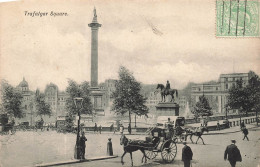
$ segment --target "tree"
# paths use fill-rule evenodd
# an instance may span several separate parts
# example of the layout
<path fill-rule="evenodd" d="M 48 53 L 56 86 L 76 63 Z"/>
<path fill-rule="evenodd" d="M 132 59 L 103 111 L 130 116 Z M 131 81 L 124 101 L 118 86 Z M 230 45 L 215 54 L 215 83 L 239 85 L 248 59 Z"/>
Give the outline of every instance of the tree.
<path fill-rule="evenodd" d="M 112 94 L 112 95 L 114 99 L 112 109 L 113 110 L 118 114 L 124 115 L 124 114 L 128 112 L 129 116 L 129 120 L 130 130 L 131 128 L 131 114 L 134 113 L 138 115 L 143 115 L 147 116 L 148 112 L 148 108 L 145 105 L 146 100 L 141 93 L 141 83 L 137 82 L 133 75 L 129 70 L 124 67 L 120 67 L 119 72 L 119 79 L 115 84 L 116 89 Z M 130 132 L 131 134 L 131 129 Z"/>
<path fill-rule="evenodd" d="M 42 118 L 43 115 L 45 115 L 51 116 L 51 109 L 49 104 L 45 102 L 45 95 L 41 93 L 38 94 L 37 93 L 35 98 L 36 112 L 38 116 L 39 114 Z M 31 110 L 32 109 L 31 107 L 33 106 L 30 106 Z"/>
<path fill-rule="evenodd" d="M 6 81 L 2 80 L 1 85 L 1 99 L 3 108 L 3 112 L 7 113 L 8 114 L 12 117 L 18 118 L 22 118 L 23 117 L 23 113 L 22 102 L 23 97 L 20 91 L 16 89 L 12 86 Z"/>
<path fill-rule="evenodd" d="M 68 112 L 68 113 L 73 115 L 77 113 L 78 111 L 74 103 L 74 98 L 77 97 L 82 97 L 83 99 L 82 107 L 80 112 L 84 114 L 92 114 L 93 105 L 92 105 L 90 97 L 89 83 L 85 81 L 80 84 L 78 84 L 74 81 L 70 79 L 69 78 L 67 89 L 66 87 L 66 91 L 69 95 L 69 97 L 66 101 L 66 108 Z"/>
<path fill-rule="evenodd" d="M 207 99 L 204 95 L 203 95 L 199 97 L 199 101 L 196 104 L 193 111 L 192 111 L 195 116 L 209 116 L 213 115 L 211 111 L 211 108 Z"/>
<path fill-rule="evenodd" d="M 228 100 L 226 106 L 227 107 L 231 109 L 237 109 L 241 111 L 239 112 L 246 113 L 246 116 L 248 116 L 248 113 L 253 112 L 257 112 L 260 108 L 260 81 L 258 76 L 253 72 L 249 72 L 250 76 L 248 82 L 249 83 L 245 86 L 243 86 L 243 82 L 241 79 L 236 81 L 236 85 L 235 85 L 229 89 L 229 93 Z"/>

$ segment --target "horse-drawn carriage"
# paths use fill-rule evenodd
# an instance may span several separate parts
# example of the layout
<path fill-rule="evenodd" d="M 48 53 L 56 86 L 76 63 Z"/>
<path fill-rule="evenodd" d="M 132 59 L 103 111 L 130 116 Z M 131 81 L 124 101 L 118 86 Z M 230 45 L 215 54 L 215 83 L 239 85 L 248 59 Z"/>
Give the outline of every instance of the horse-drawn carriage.
<path fill-rule="evenodd" d="M 164 161 L 168 163 L 173 161 L 177 153 L 177 149 L 176 140 L 175 141 L 172 135 L 174 135 L 166 129 L 157 127 L 156 127 L 152 129 L 151 133 L 151 137 L 146 137 L 146 140 L 149 144 L 150 141 L 152 143 L 145 152 L 146 157 L 149 159 L 153 159 L 159 154 L 157 153 L 161 153 L 161 156 Z"/>
<path fill-rule="evenodd" d="M 162 158 L 165 162 L 169 163 L 173 161 L 177 153 L 177 146 L 175 140 L 172 140 L 172 138 L 171 134 L 167 133 L 165 129 L 156 127 L 151 130 L 151 136 L 147 137 L 146 136 L 146 140 L 131 140 L 129 139 L 124 135 L 121 136 L 120 143 L 122 145 L 124 145 L 124 153 L 121 158 L 121 163 L 124 164 L 123 159 L 123 158 L 126 153 L 130 153 L 131 157 L 132 165 L 133 166 L 132 156 L 132 152 L 139 150 L 143 153 L 142 163 L 144 158 L 146 163 L 147 159 L 146 158 L 150 159 L 154 159 L 160 152 Z"/>
<path fill-rule="evenodd" d="M 8 115 L 6 114 L 0 114 L 0 132 L 1 136 L 3 134 L 11 134 L 9 133 L 14 134 L 16 131 L 15 126 L 15 122 L 13 118 L 11 122 L 8 118 Z"/>
<path fill-rule="evenodd" d="M 151 159 L 153 159 L 160 153 L 163 160 L 164 161 L 168 163 L 172 162 L 176 156 L 177 152 L 177 147 L 176 142 L 177 142 L 175 134 L 174 129 L 169 126 L 173 126 L 173 121 L 165 126 L 163 117 L 160 117 L 161 121 L 157 121 L 157 126 L 150 129 L 148 133 L 150 135 L 144 140 L 131 140 L 129 139 L 124 135 L 121 136 L 120 143 L 122 145 L 124 145 L 124 153 L 121 158 L 121 162 L 123 165 L 123 158 L 126 153 L 129 152 L 131 156 L 131 161 L 132 159 L 132 152 L 139 150 L 143 153 L 142 163 L 144 158 L 146 163 L 146 158 Z M 175 124 L 179 126 L 178 124 L 182 122 L 184 124 L 183 120 L 181 119 L 183 121 L 175 121 L 179 119 L 174 119 Z M 167 121 L 168 119 L 170 117 L 167 117 Z M 132 164 L 133 166 L 133 161 Z"/>
<path fill-rule="evenodd" d="M 16 130 L 14 126 L 14 124 L 12 121 L 11 123 L 7 123 L 7 124 L 1 126 L 2 128 L 0 132 L 2 134 L 13 134 L 17 131 Z"/>
<path fill-rule="evenodd" d="M 37 131 L 39 128 L 42 132 L 44 130 L 44 126 L 42 125 L 44 125 L 44 121 L 41 117 L 41 119 L 35 122 L 35 130 Z"/>
<path fill-rule="evenodd" d="M 185 124 L 185 119 L 184 117 L 176 116 L 160 116 L 157 118 L 157 122 L 156 127 L 159 127 L 165 129 L 168 133 L 172 135 L 173 140 L 175 140 L 177 142 L 183 142 L 181 141 L 185 140 L 186 135 L 184 126 Z"/>

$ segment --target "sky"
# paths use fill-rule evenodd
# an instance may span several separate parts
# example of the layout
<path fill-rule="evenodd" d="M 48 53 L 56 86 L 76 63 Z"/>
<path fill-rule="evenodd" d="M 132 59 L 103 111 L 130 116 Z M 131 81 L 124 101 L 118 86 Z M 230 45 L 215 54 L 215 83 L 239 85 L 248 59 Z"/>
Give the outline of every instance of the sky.
<path fill-rule="evenodd" d="M 69 78 L 78 82 L 90 81 L 91 30 L 87 25 L 92 21 L 94 5 L 96 9 L 98 22 L 103 25 L 99 30 L 98 38 L 99 74 L 99 83 L 109 79 L 117 79 L 119 67 L 124 66 L 132 71 L 137 80 L 145 84 L 165 83 L 169 80 L 172 88 L 182 89 L 189 82 L 203 82 L 218 79 L 221 73 L 246 72 L 252 70 L 260 75 L 260 38 L 220 38 L 215 36 L 216 25 L 216 7 L 215 0 L 177 0 L 173 1 L 167 0 L 157 0 L 147 1 L 127 0 L 123 1 L 115 0 L 100 1 L 86 0 L 54 0 L 41 0 L 35 1 L 28 0 L 22 1 L 0 3 L 0 77 L 16 87 L 24 76 L 31 90 L 39 89 L 44 91 L 46 84 L 51 82 L 56 84 L 61 91 L 65 89 Z M 25 16 L 25 12 L 48 12 L 48 16 L 38 17 Z M 59 13 L 66 12 L 69 16 L 50 16 L 51 11 Z"/>

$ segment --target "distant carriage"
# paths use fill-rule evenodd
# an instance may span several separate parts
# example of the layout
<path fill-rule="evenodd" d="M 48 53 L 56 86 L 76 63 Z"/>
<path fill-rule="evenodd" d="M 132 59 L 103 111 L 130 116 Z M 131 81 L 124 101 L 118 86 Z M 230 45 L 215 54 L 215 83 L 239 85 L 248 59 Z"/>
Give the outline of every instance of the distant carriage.
<path fill-rule="evenodd" d="M 15 123 L 13 119 L 11 122 L 8 122 L 8 118 L 7 114 L 2 114 L 0 115 L 0 119 L 1 127 L 0 134 L 13 134 L 16 132 L 15 125 L 14 127 Z"/>
<path fill-rule="evenodd" d="M 22 122 L 20 123 L 19 124 L 19 130 L 21 130 L 25 131 L 29 129 L 29 122 Z"/>
<path fill-rule="evenodd" d="M 35 122 L 35 130 L 38 131 L 36 130 L 41 129 L 42 132 L 44 129 L 44 125 L 43 127 L 44 123 L 43 119 L 41 119 Z"/>

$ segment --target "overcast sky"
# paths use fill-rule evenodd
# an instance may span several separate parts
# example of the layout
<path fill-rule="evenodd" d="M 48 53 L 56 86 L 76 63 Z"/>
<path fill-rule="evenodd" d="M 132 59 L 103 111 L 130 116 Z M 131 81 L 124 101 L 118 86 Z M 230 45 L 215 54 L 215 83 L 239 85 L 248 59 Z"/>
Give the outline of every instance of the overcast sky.
<path fill-rule="evenodd" d="M 99 83 L 110 78 L 117 79 L 120 65 L 126 66 L 134 75 L 138 81 L 147 84 L 165 83 L 169 79 L 172 87 L 181 89 L 189 82 L 202 82 L 212 80 L 217 80 L 221 73 L 244 72 L 252 70 L 260 75 L 260 38 L 215 38 L 216 13 L 215 8 L 215 0 L 177 0 L 173 1 L 167 0 L 141 1 L 122 1 L 116 0 L 100 1 L 76 0 L 70 1 L 54 0 L 42 0 L 38 1 L 9 2 L 0 4 L 0 54 L 0 76 L 13 85 L 18 85 L 24 76 L 32 90 L 38 88 L 43 91 L 46 84 L 53 82 L 63 91 L 67 85 L 67 79 L 71 78 L 79 82 L 90 79 L 90 57 L 91 31 L 87 24 L 92 21 L 94 5 L 97 11 L 98 21 L 102 26 L 99 30 Z M 25 16 L 25 11 L 32 12 L 67 12 L 69 16 L 50 17 L 52 16 L 38 17 Z"/>

